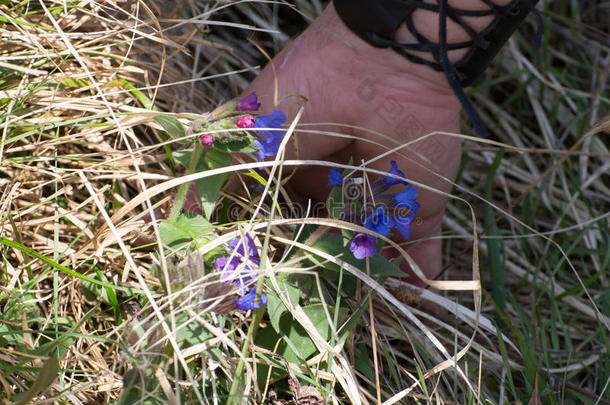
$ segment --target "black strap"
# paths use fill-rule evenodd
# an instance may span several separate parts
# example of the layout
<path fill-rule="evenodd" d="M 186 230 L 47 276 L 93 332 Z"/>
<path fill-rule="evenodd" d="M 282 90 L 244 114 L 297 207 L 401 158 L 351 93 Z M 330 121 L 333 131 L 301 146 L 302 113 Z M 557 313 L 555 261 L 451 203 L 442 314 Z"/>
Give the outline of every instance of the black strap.
<path fill-rule="evenodd" d="M 470 118 L 476 131 L 483 137 L 487 137 L 488 133 L 476 111 L 464 93 L 463 88 L 472 84 L 480 76 L 508 39 L 525 18 L 534 8 L 538 0 L 514 0 L 506 6 L 498 6 L 491 0 L 481 0 L 491 8 L 487 10 L 464 10 L 450 6 L 446 0 L 438 0 L 438 5 L 416 0 L 334 0 L 334 5 L 339 15 L 348 28 L 372 46 L 383 48 L 389 47 L 412 62 L 427 65 L 435 70 L 444 72 L 451 86 Z M 439 13 L 439 43 L 434 43 L 417 31 L 413 19 L 413 12 L 419 8 Z M 459 24 L 470 37 L 468 41 L 457 43 L 446 43 L 447 32 L 446 25 L 447 17 Z M 492 23 L 483 31 L 477 32 L 464 21 L 463 17 L 483 16 L 494 15 Z M 394 39 L 395 33 L 403 23 L 419 42 L 408 44 L 397 43 Z M 456 49 L 469 49 L 464 57 L 454 65 L 449 62 L 448 51 Z M 434 61 L 428 60 L 412 52 L 430 52 Z"/>

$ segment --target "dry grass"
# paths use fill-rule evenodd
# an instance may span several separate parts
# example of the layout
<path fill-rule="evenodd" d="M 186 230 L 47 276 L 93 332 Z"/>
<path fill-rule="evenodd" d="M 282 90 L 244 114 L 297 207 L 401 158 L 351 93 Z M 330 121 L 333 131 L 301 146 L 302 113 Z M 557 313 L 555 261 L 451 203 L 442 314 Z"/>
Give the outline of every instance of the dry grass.
<path fill-rule="evenodd" d="M 0 123 L 2 127 L 0 225 L 3 264 L 0 274 L 0 398 L 8 403 L 23 401 L 74 403 L 147 402 L 225 402 L 252 318 L 243 313 L 221 315 L 208 310 L 220 300 L 208 298 L 218 280 L 184 261 L 167 246 L 158 254 L 158 230 L 144 216 L 159 206 L 155 215 L 164 214 L 173 189 L 186 180 L 169 156 L 183 145 L 170 139 L 152 118 L 161 111 L 176 113 L 183 123 L 235 96 L 247 84 L 264 58 L 245 38 L 250 36 L 272 54 L 290 38 L 280 28 L 304 22 L 322 9 L 318 1 L 297 1 L 293 7 L 307 17 L 297 17 L 286 5 L 258 2 L 214 2 L 193 0 L 159 6 L 138 2 L 0 2 Z M 581 5 L 578 13 L 564 1 L 550 9 L 541 52 L 532 50 L 527 31 L 509 43 L 483 83 L 472 95 L 498 142 L 466 138 L 464 162 L 445 221 L 445 273 L 438 292 L 408 288 L 399 279 L 376 279 L 348 263 L 293 236 L 303 223 L 347 228 L 351 225 L 325 219 L 273 218 L 263 209 L 252 228 L 261 242 L 270 237 L 268 284 L 316 348 L 309 358 L 287 364 L 262 342 L 272 329 L 266 317 L 245 362 L 243 391 L 257 403 L 268 403 L 264 393 L 291 398 L 285 375 L 288 367 L 303 387 L 310 385 L 335 403 L 375 403 L 378 394 L 384 402 L 501 403 L 540 398 L 544 403 L 610 403 L 608 350 L 610 321 L 608 209 L 609 205 L 608 98 L 609 50 L 604 5 Z M 224 223 L 215 230 L 220 236 L 197 247 L 203 256 L 247 229 Z M 355 299 L 346 295 L 338 279 L 321 276 L 332 263 L 342 265 L 341 280 L 357 283 Z M 285 275 L 299 274 L 300 290 L 311 295 L 295 302 Z M 304 299 L 324 307 L 326 325 L 314 324 Z M 240 201 L 244 219 L 255 211 L 257 199 Z M 274 373 L 252 366 L 253 362 L 275 365 Z M 290 245 L 299 254 L 279 260 Z M 430 312 L 430 301 L 446 311 Z M 136 391 L 121 392 L 126 380 Z"/>

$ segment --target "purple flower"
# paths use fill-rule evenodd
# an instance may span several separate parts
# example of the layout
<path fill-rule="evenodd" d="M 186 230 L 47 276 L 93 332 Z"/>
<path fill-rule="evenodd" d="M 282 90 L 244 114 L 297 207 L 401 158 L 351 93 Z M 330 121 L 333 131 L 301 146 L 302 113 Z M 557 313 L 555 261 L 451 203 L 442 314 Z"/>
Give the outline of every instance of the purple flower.
<path fill-rule="evenodd" d="M 365 257 L 369 257 L 375 255 L 375 248 L 376 238 L 370 235 L 363 233 L 358 233 L 353 238 L 350 245 L 350 249 L 356 259 L 362 259 Z"/>
<path fill-rule="evenodd" d="M 329 187 L 341 185 L 343 184 L 343 179 L 341 174 L 338 169 L 339 168 L 335 168 L 331 169 L 328 175 L 329 180 L 328 185 Z"/>
<path fill-rule="evenodd" d="M 231 256 L 217 258 L 214 263 L 215 268 L 222 273 L 221 280 L 227 283 L 236 282 L 241 293 L 245 293 L 247 286 L 251 280 L 255 279 L 257 269 L 260 263 L 260 261 L 254 240 L 248 235 L 245 236 L 246 241 L 247 255 L 245 251 L 242 239 L 238 238 L 229 241 L 228 245 L 233 252 Z"/>
<path fill-rule="evenodd" d="M 232 281 L 231 274 L 234 270 L 236 270 L 239 265 L 241 261 L 236 255 L 231 259 L 228 257 L 221 257 L 217 258 L 214 262 L 214 267 L 218 270 L 223 272 L 221 279 L 226 282 Z"/>
<path fill-rule="evenodd" d="M 394 222 L 391 217 L 385 214 L 385 207 L 380 207 L 375 210 L 373 214 L 365 219 L 364 223 L 364 227 L 384 236 L 388 236 L 390 232 L 390 228 L 394 226 Z"/>
<path fill-rule="evenodd" d="M 266 304 L 267 298 L 264 293 L 260 295 L 258 305 L 255 303 L 256 299 L 256 287 L 254 287 L 246 294 L 242 296 L 237 299 L 237 308 L 240 310 L 255 310 Z"/>
<path fill-rule="evenodd" d="M 235 282 L 242 296 L 237 298 L 236 305 L 237 309 L 242 310 L 254 310 L 266 304 L 267 298 L 265 294 L 261 294 L 258 305 L 255 304 L 256 292 L 256 286 L 248 291 L 248 287 L 256 278 L 256 268 L 260 265 L 260 260 L 255 242 L 247 233 L 244 238 L 239 238 L 233 239 L 226 244 L 232 251 L 231 256 L 217 258 L 214 263 L 215 268 L 222 273 L 221 280 L 227 283 Z"/>
<path fill-rule="evenodd" d="M 282 124 L 286 121 L 286 116 L 281 110 L 274 110 L 271 114 L 264 116 L 257 117 L 254 127 L 258 129 L 258 133 L 261 135 L 262 139 L 254 140 L 259 150 L 257 156 L 259 161 L 263 161 L 266 156 L 273 156 L 277 154 L 281 142 L 285 133 L 285 130 L 279 130 L 261 129 L 264 128 L 281 128 Z"/>
<path fill-rule="evenodd" d="M 252 92 L 247 96 L 239 100 L 237 105 L 235 108 L 236 111 L 258 111 L 261 105 L 258 101 L 256 93 Z"/>
<path fill-rule="evenodd" d="M 408 183 L 405 181 L 396 179 L 392 177 L 387 176 L 383 176 L 385 177 L 383 178 L 385 186 L 390 186 L 394 185 L 399 184 L 407 185 Z M 393 160 L 389 163 L 391 164 L 391 168 L 388 173 L 401 177 L 405 178 L 405 174 L 400 170 L 398 168 L 396 161 Z"/>
<path fill-rule="evenodd" d="M 258 258 L 251 258 L 247 261 L 245 261 L 241 258 L 235 256 L 229 260 L 229 257 L 222 257 L 215 260 L 214 265 L 217 270 L 221 272 L 221 280 L 226 283 L 230 283 L 235 282 L 240 292 L 241 293 L 245 293 L 250 282 L 255 279 L 257 268 L 260 262 Z M 243 267 L 239 266 L 244 263 Z"/>
<path fill-rule="evenodd" d="M 246 252 L 245 252 L 244 248 L 243 239 L 239 238 L 235 238 L 228 242 L 228 246 L 233 250 L 235 250 L 240 255 L 244 256 Z M 245 236 L 247 252 L 249 257 L 258 257 L 258 252 L 254 241 L 250 235 L 246 234 Z"/>

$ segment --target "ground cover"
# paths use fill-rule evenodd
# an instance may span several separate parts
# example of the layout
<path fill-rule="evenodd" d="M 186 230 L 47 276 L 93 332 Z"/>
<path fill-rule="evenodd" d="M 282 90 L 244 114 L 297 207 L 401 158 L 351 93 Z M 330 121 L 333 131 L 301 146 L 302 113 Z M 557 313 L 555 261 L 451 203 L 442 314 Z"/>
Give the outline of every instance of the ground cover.
<path fill-rule="evenodd" d="M 540 43 L 536 44 L 537 18 L 529 19 L 470 93 L 493 137 L 490 141 L 473 138 L 467 123 L 463 127 L 464 155 L 444 222 L 443 274 L 438 290 L 409 288 L 397 275 L 395 262 L 353 258 L 352 237 L 364 230 L 338 216 L 314 217 L 296 206 L 282 186 L 292 164 L 281 162 L 281 140 L 299 120 L 288 120 L 277 143 L 264 145 L 277 162 L 244 164 L 230 160 L 230 151 L 256 153 L 261 134 L 238 120 L 249 115 L 261 120 L 252 106 L 236 112 L 237 96 L 267 60 L 324 7 L 318 0 L 270 3 L 191 1 L 181 2 L 0 2 L 0 184 L 3 192 L 0 201 L 0 399 L 8 403 L 225 403 L 229 401 L 251 403 L 377 403 L 610 403 L 608 346 L 610 319 L 608 206 L 610 198 L 608 136 L 609 10 L 602 2 L 544 2 Z M 223 185 L 241 171 L 248 193 L 235 194 Z M 359 169 L 359 176 L 373 181 L 385 174 Z M 343 204 L 350 182 L 333 190 Z M 209 133 L 216 141 L 211 149 L 200 142 Z M 237 256 L 236 270 L 227 281 L 227 268 Z M 340 168 L 343 178 L 358 167 Z"/>

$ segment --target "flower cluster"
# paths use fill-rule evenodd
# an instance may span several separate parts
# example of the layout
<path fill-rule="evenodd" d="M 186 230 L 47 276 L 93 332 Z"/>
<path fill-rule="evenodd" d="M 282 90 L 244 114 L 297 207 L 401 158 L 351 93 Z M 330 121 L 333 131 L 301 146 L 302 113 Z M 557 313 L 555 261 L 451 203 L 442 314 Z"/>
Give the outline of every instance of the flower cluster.
<path fill-rule="evenodd" d="M 285 114 L 279 110 L 274 110 L 271 114 L 256 117 L 250 114 L 242 116 L 236 120 L 235 125 L 240 128 L 246 129 L 255 128 L 259 136 L 253 141 L 258 149 L 257 157 L 259 161 L 263 161 L 266 157 L 276 155 L 285 132 L 281 128 L 286 120 Z M 254 92 L 239 100 L 232 111 L 243 112 L 257 112 L 262 105 L 258 100 L 256 93 Z M 206 146 L 213 146 L 213 138 L 209 133 L 201 137 L 201 142 Z"/>
<path fill-rule="evenodd" d="M 234 239 L 228 242 L 228 246 L 232 252 L 230 256 L 217 258 L 214 263 L 215 268 L 221 272 L 221 280 L 227 283 L 235 283 L 237 286 L 241 295 L 237 300 L 236 306 L 240 310 L 254 310 L 259 308 L 267 303 L 267 298 L 264 293 L 260 295 L 258 304 L 256 304 L 256 287 L 249 288 L 256 280 L 256 274 L 260 261 L 257 249 L 253 239 L 249 235 L 245 235 L 245 247 L 242 239 Z"/>
<path fill-rule="evenodd" d="M 401 234 L 405 240 L 409 239 L 411 232 L 410 226 L 421 205 L 416 200 L 418 191 L 416 187 L 398 178 L 405 178 L 404 173 L 398 169 L 396 161 L 391 161 L 391 166 L 389 173 L 397 177 L 384 176 L 383 180 L 373 183 L 371 187 L 378 206 L 370 208 L 364 207 L 359 208 L 366 216 L 361 225 L 374 232 L 386 237 L 390 234 L 391 228 L 395 227 Z M 361 259 L 375 254 L 376 237 L 365 233 L 357 233 L 351 241 L 350 249 L 356 258 Z M 329 174 L 329 186 L 338 186 L 343 185 L 343 178 L 338 169 L 334 167 Z M 352 212 L 347 212 L 345 208 L 353 206 L 352 201 L 348 201 L 344 208 L 343 218 L 353 220 L 359 217 Z M 392 194 L 386 193 L 390 187 L 398 184 L 406 186 L 405 190 Z"/>

